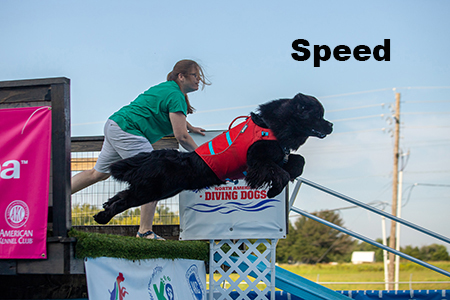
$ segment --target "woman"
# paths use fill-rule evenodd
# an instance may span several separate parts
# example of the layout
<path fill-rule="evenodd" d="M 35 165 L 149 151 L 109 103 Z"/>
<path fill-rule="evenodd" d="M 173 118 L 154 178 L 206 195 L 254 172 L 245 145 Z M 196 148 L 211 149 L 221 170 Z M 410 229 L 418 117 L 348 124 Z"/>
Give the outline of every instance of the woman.
<path fill-rule="evenodd" d="M 84 171 L 72 177 L 72 194 L 84 188 L 109 177 L 109 166 L 116 161 L 133 156 L 141 152 L 153 152 L 152 144 L 165 136 L 173 133 L 178 142 L 187 150 L 193 151 L 198 147 L 187 131 L 204 135 L 204 129 L 192 126 L 186 119 L 188 114 L 193 113 L 194 109 L 190 104 L 187 94 L 198 90 L 200 82 L 203 86 L 211 84 L 206 79 L 202 69 L 194 60 L 181 60 L 175 64 L 174 68 L 167 76 L 167 81 L 150 88 L 128 105 L 123 107 L 108 119 L 104 127 L 105 140 L 94 169 Z M 152 232 L 152 224 L 157 202 L 152 202 L 141 206 L 141 212 L 140 225 L 137 236 L 152 239 L 164 239 Z"/>

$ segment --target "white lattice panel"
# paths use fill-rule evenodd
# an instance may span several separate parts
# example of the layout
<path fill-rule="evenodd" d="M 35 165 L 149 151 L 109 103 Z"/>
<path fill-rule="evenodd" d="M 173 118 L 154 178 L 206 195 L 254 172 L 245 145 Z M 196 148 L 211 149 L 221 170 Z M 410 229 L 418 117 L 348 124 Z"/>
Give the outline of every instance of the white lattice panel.
<path fill-rule="evenodd" d="M 210 296 L 210 300 L 215 299 L 219 300 L 226 299 L 232 299 L 230 293 L 234 291 L 239 294 L 237 299 L 250 300 L 248 293 L 254 291 L 257 295 L 257 299 L 267 299 L 265 295 L 270 290 L 274 297 L 275 287 L 275 257 L 276 239 L 269 240 L 263 239 L 259 239 L 253 243 L 245 239 L 234 241 L 228 240 L 210 241 L 210 277 L 209 282 Z M 262 291 L 256 286 L 263 285 Z M 272 272 L 269 278 L 269 272 Z M 213 278 L 219 276 L 221 278 Z"/>

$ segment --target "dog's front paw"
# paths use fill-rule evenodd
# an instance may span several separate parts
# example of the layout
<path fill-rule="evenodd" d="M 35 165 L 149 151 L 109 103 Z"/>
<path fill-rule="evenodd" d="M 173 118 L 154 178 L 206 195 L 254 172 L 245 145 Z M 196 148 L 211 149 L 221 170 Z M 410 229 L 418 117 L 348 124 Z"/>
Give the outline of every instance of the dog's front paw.
<path fill-rule="evenodd" d="M 267 195 L 269 198 L 273 198 L 280 194 L 282 191 L 282 187 L 281 189 L 277 188 L 270 188 L 268 191 Z"/>
<path fill-rule="evenodd" d="M 305 160 L 301 155 L 295 154 L 290 154 L 289 157 L 288 162 L 282 168 L 288 172 L 290 176 L 290 180 L 293 180 L 298 177 L 303 173 L 303 169 L 305 164 Z"/>
<path fill-rule="evenodd" d="M 102 211 L 93 216 L 93 217 L 96 222 L 100 224 L 107 224 L 111 219 L 111 218 L 106 211 Z"/>
<path fill-rule="evenodd" d="M 272 198 L 276 196 L 281 193 L 284 188 L 288 183 L 290 179 L 290 178 L 289 174 L 285 171 L 284 171 L 277 174 L 279 176 L 274 176 L 271 183 L 271 187 L 268 192 L 268 194 L 267 194 L 269 198 Z"/>

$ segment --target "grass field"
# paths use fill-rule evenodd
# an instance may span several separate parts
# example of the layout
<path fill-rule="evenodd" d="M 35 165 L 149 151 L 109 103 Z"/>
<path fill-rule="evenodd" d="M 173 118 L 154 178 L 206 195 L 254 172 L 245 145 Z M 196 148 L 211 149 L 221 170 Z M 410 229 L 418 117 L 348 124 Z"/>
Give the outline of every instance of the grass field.
<path fill-rule="evenodd" d="M 384 284 L 328 284 L 328 282 L 332 283 L 341 282 L 384 282 L 384 273 L 383 264 L 379 263 L 355 265 L 350 264 L 344 264 L 332 265 L 328 264 L 306 265 L 300 265 L 296 266 L 290 265 L 280 265 L 280 267 L 304 277 L 315 282 L 326 282 L 325 286 L 334 290 L 381 290 L 385 288 Z M 399 290 L 409 290 L 411 281 L 411 289 L 416 290 L 420 290 L 427 289 L 431 290 L 438 289 L 450 289 L 450 278 L 446 276 L 411 262 L 405 262 L 400 264 L 399 282 L 408 282 L 399 285 Z M 450 271 L 450 262 L 430 262 L 430 264 L 447 271 Z M 414 283 L 423 281 L 440 282 L 444 283 Z"/>
<path fill-rule="evenodd" d="M 381 290 L 385 289 L 383 264 L 379 263 L 355 265 L 349 263 L 334 265 L 327 264 L 305 265 L 278 265 L 289 271 L 304 277 L 314 282 L 318 282 L 327 287 L 333 290 Z M 399 290 L 409 290 L 410 288 L 414 290 L 435 290 L 450 289 L 450 278 L 441 274 L 411 262 L 405 262 L 400 264 L 400 269 L 399 282 L 407 282 L 399 285 Z M 450 262 L 430 262 L 430 264 L 447 271 L 450 271 Z M 365 282 L 382 283 L 380 284 L 369 284 Z M 231 276 L 233 280 L 238 277 Z M 245 289 L 245 284 L 240 288 Z M 258 288 L 264 289 L 263 285 Z M 431 283 L 422 283 L 426 281 Z M 345 284 L 342 282 L 350 282 Z"/>

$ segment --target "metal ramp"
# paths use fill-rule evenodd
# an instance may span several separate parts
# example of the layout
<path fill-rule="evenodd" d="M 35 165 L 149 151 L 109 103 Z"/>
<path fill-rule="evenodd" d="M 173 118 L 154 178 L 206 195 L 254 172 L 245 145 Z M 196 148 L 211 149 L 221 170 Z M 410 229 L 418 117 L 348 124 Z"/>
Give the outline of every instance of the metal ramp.
<path fill-rule="evenodd" d="M 282 291 L 275 292 L 277 300 L 329 300 L 337 299 L 346 300 L 351 299 L 366 300 L 375 299 L 398 300 L 416 299 L 429 300 L 443 300 L 450 299 L 450 290 L 423 290 L 417 291 L 413 290 L 401 291 L 374 290 L 370 291 L 335 291 L 327 288 L 319 284 L 309 280 L 299 275 L 295 274 L 280 267 L 275 267 L 275 286 Z M 265 270 L 266 265 L 261 263 L 256 266 L 261 272 Z M 239 267 L 243 271 L 247 270 L 248 266 L 243 261 Z M 257 259 L 255 255 L 246 257 L 253 262 Z M 256 273 L 250 272 L 249 276 L 256 277 Z M 257 296 L 248 294 L 249 298 L 252 299 Z M 266 278 L 270 278 L 271 275 L 270 270 Z M 270 293 L 269 291 L 266 298 L 270 299 Z M 239 259 L 231 257 L 234 262 Z M 229 295 L 234 299 L 234 294 Z M 219 257 L 214 258 L 219 260 Z"/>
<path fill-rule="evenodd" d="M 334 224 L 293 206 L 293 204 L 298 194 L 300 188 L 303 183 L 311 187 L 328 194 L 336 197 L 377 214 L 409 227 L 430 236 L 450 244 L 450 239 L 437 233 L 431 231 L 406 220 L 392 215 L 352 198 L 344 195 L 320 185 L 306 179 L 299 177 L 298 176 L 296 185 L 290 199 L 290 203 L 289 204 L 290 210 L 328 226 L 361 240 L 387 251 L 416 263 L 446 276 L 450 277 L 450 272 L 439 268 L 435 266 L 391 248 L 355 232 Z"/>

